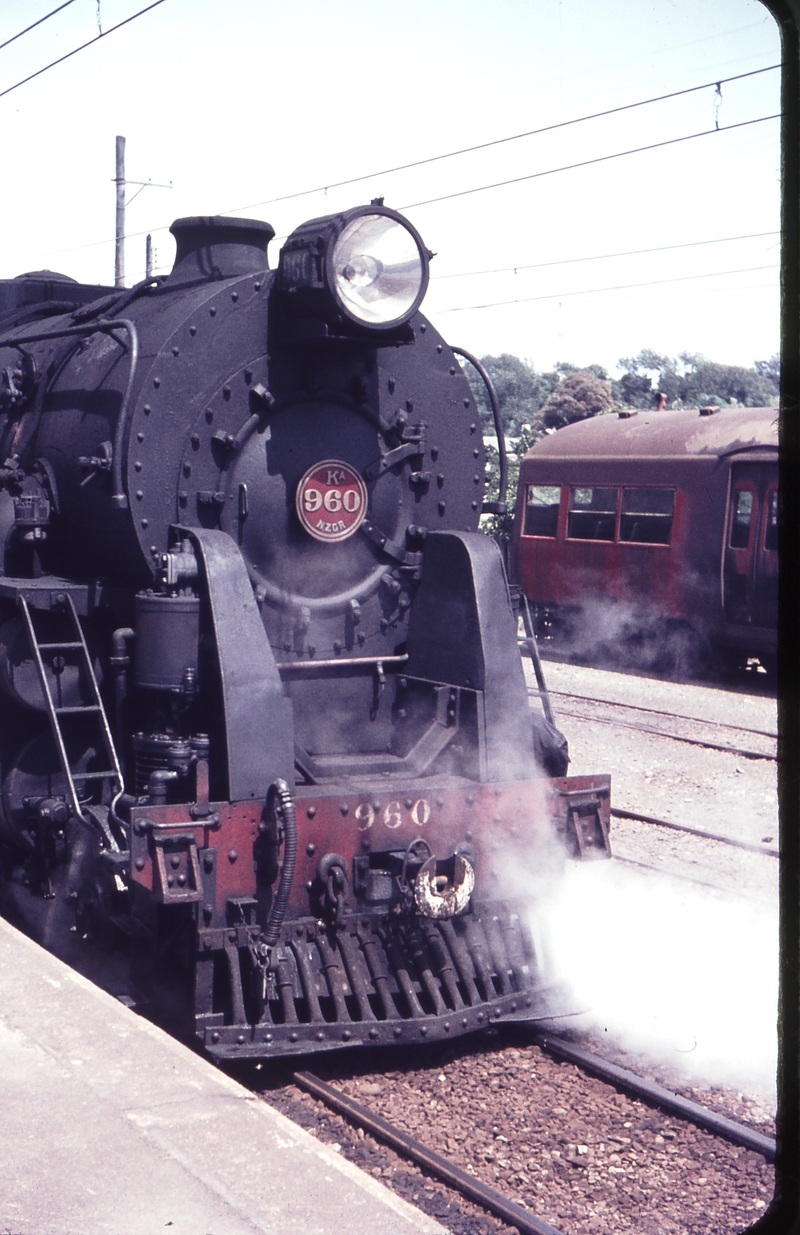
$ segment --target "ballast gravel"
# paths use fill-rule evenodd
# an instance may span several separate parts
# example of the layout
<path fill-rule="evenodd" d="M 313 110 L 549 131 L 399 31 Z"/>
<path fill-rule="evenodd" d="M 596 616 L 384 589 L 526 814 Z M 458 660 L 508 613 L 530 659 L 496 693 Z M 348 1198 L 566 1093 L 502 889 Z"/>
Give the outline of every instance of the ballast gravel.
<path fill-rule="evenodd" d="M 540 1216 L 567 1235 L 614 1235 L 617 1231 L 646 1235 L 729 1235 L 746 1230 L 768 1208 L 774 1189 L 774 1170 L 760 1154 L 741 1148 L 629 1096 L 515 1036 L 515 1045 L 496 1031 L 488 1036 L 418 1053 L 403 1049 L 384 1057 L 382 1052 L 311 1060 L 304 1066 L 471 1174 Z M 455 1235 L 504 1235 L 512 1230 L 293 1086 L 289 1067 L 253 1072 L 254 1083 L 264 1099 L 327 1142 L 336 1142 L 343 1154 L 438 1220 Z M 775 1129 L 763 1111 L 744 1107 L 739 1095 L 693 1088 L 686 1096 L 752 1123 L 769 1136 Z"/>

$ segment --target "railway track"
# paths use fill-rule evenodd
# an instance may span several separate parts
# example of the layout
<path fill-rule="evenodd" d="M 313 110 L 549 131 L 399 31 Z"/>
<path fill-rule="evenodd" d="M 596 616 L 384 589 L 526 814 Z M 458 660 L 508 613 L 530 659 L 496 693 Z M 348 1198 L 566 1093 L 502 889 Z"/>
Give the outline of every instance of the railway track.
<path fill-rule="evenodd" d="M 732 754 L 748 759 L 777 761 L 777 733 L 724 722 L 713 721 L 674 713 L 665 710 L 606 700 L 564 691 L 550 690 L 548 695 L 589 705 L 588 710 L 578 711 L 562 706 L 558 707 L 558 715 L 637 731 L 683 743 Z M 750 746 L 736 745 L 719 739 L 724 730 L 760 740 Z M 684 731 L 680 732 L 662 727 L 652 721 L 650 717 L 662 717 L 672 722 L 679 722 Z M 613 712 L 640 713 L 649 719 L 640 721 L 602 713 Z M 529 694 L 534 697 L 539 691 L 530 688 Z M 711 730 L 711 735 L 701 730 Z"/>
<path fill-rule="evenodd" d="M 731 837 L 666 820 L 646 814 L 642 814 L 624 809 L 612 807 L 610 812 L 613 817 L 641 822 L 683 833 L 743 850 L 774 858 L 780 858 L 780 850 L 762 844 L 758 845 Z"/>
<path fill-rule="evenodd" d="M 719 699 L 682 702 L 676 697 L 674 710 L 655 705 L 664 701 L 641 691 L 650 704 L 605 699 L 606 687 L 568 681 L 549 691 L 557 725 L 570 735 L 568 716 L 587 722 L 575 727 L 579 761 L 599 747 L 613 776 L 612 813 L 615 822 L 613 852 L 621 863 L 751 901 L 774 899 L 776 874 L 768 869 L 781 854 L 773 841 L 778 822 L 773 812 L 777 737 L 765 708 L 756 713 L 759 722 L 748 726 L 747 702 L 733 697 L 727 721 Z M 720 719 L 700 719 L 695 711 L 710 711 Z M 749 853 L 767 858 L 765 863 L 747 863 Z M 755 832 L 759 820 L 765 836 Z"/>
<path fill-rule="evenodd" d="M 611 815 L 616 819 L 649 825 L 674 832 L 682 833 L 687 836 L 749 853 L 754 853 L 773 861 L 780 857 L 780 850 L 763 844 L 758 845 L 715 833 L 624 809 L 611 807 Z M 736 896 L 748 901 L 759 900 L 754 893 L 751 879 L 743 886 L 725 885 L 712 879 L 700 878 L 695 871 L 677 868 L 674 864 L 666 866 L 642 860 L 643 854 L 621 853 L 614 851 L 613 860 L 627 866 L 657 874 L 662 877 L 677 879 L 730 896 Z M 662 862 L 665 855 L 661 855 Z"/>
<path fill-rule="evenodd" d="M 652 708 L 637 704 L 629 704 L 617 701 L 611 701 L 591 696 L 550 689 L 549 693 L 556 696 L 621 708 L 629 708 L 633 710 L 680 720 L 713 725 L 719 728 L 735 730 L 777 740 L 777 732 L 736 725 L 726 722 L 707 721 L 701 718 L 678 713 L 665 709 Z"/>
<path fill-rule="evenodd" d="M 691 1231 L 691 1210 L 720 1235 L 742 1229 L 766 1208 L 772 1185 L 773 1137 L 617 1065 L 558 1036 L 519 1029 L 483 1035 L 479 1051 L 465 1043 L 440 1048 L 420 1066 L 408 1049 L 379 1061 L 387 1071 L 361 1071 L 377 1062 L 372 1054 L 315 1062 L 317 1073 L 289 1073 L 264 1097 L 326 1139 L 333 1140 L 344 1154 L 437 1217 L 455 1235 L 492 1235 L 515 1230 L 524 1235 L 579 1235 L 583 1232 L 661 1232 L 670 1223 Z M 485 1218 L 488 1211 L 502 1226 Z"/>

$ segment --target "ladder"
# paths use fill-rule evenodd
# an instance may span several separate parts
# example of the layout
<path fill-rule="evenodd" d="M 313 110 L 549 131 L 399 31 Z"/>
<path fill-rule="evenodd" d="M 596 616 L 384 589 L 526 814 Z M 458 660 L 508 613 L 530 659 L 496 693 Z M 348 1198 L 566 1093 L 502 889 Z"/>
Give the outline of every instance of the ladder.
<path fill-rule="evenodd" d="M 37 635 L 30 606 L 24 595 L 19 594 L 18 601 L 26 626 L 48 712 L 50 724 L 60 763 L 68 785 L 70 805 L 76 817 L 86 819 L 86 813 L 78 797 L 76 782 L 110 779 L 113 794 L 118 794 L 123 788 L 122 773 L 82 627 L 71 595 L 66 594 L 66 615 L 72 628 L 72 637 L 59 642 L 41 642 Z M 65 740 L 63 724 L 69 717 L 93 719 L 97 722 L 100 738 L 98 749 L 103 749 L 106 770 L 72 773 Z M 76 706 L 59 706 L 53 698 L 42 653 L 57 655 L 65 652 L 77 654 L 79 674 L 83 676 L 84 688 L 90 702 Z"/>
<path fill-rule="evenodd" d="M 546 685 L 533 624 L 527 597 L 520 591 L 520 606 L 526 638 L 522 641 L 532 661 L 537 684 L 538 690 L 530 692 L 540 698 L 545 717 L 550 725 L 555 725 L 554 718 L 548 690 Z"/>

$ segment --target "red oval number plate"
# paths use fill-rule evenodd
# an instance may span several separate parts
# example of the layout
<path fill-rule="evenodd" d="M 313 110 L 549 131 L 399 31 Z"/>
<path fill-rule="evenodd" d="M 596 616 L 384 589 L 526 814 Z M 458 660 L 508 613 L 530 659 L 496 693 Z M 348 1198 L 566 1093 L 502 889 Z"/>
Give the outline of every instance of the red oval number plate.
<path fill-rule="evenodd" d="M 296 510 L 301 523 L 311 536 L 323 542 L 336 542 L 348 538 L 358 529 L 365 517 L 367 509 L 367 490 L 362 477 L 349 464 L 336 460 L 328 460 L 312 465 L 300 480 L 296 493 Z"/>

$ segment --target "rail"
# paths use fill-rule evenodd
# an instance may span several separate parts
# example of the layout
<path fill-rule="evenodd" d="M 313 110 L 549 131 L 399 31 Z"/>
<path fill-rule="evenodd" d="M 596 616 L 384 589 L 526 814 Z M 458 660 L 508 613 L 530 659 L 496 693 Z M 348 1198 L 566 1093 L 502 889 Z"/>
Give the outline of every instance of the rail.
<path fill-rule="evenodd" d="M 459 1168 L 400 1129 L 309 1072 L 296 1072 L 293 1077 L 296 1084 L 426 1169 L 487 1210 L 514 1226 L 523 1235 L 560 1235 L 559 1230 Z"/>
<path fill-rule="evenodd" d="M 744 841 L 654 817 L 620 808 L 611 807 L 611 814 L 616 817 L 650 824 L 685 833 L 763 855 L 775 858 L 780 858 L 780 850 Z"/>
<path fill-rule="evenodd" d="M 603 1079 L 620 1086 L 629 1092 L 655 1103 L 661 1108 L 739 1145 L 762 1154 L 770 1163 L 776 1159 L 776 1141 L 755 1130 L 710 1110 L 632 1072 L 578 1047 L 555 1035 L 533 1032 L 532 1039 L 542 1049 L 567 1060 Z"/>

